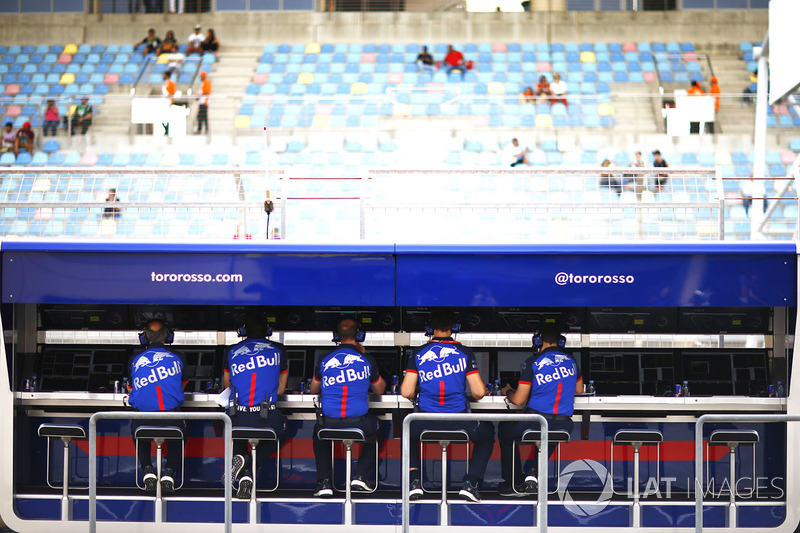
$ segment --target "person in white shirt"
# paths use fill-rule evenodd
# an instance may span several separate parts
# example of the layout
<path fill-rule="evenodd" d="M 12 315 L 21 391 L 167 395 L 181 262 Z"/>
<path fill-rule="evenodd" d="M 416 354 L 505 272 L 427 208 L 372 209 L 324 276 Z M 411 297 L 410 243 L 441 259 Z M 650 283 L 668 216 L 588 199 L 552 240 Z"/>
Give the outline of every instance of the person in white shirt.
<path fill-rule="evenodd" d="M 504 159 L 512 161 L 510 165 L 511 167 L 515 167 L 519 165 L 527 164 L 527 156 L 528 150 L 526 146 L 520 144 L 517 138 L 513 138 L 510 144 L 506 146 Z"/>
<path fill-rule="evenodd" d="M 754 180 L 753 176 L 751 173 L 749 180 L 743 181 L 741 187 L 742 195 L 743 199 L 742 203 L 746 213 L 749 215 L 749 209 L 753 203 L 753 199 L 762 199 L 766 196 L 766 190 L 763 180 Z M 767 201 L 763 200 L 763 211 L 766 212 L 767 208 Z"/>
<path fill-rule="evenodd" d="M 551 105 L 560 102 L 567 106 L 569 105 L 566 98 L 567 92 L 567 86 L 566 82 L 562 81 L 560 74 L 556 73 L 553 81 L 550 85 L 550 89 L 552 93 L 553 97 L 550 101 Z"/>
<path fill-rule="evenodd" d="M 201 43 L 203 42 L 204 38 L 201 32 L 201 26 L 198 24 L 194 26 L 194 32 L 188 36 L 188 46 L 186 51 L 186 55 L 197 54 L 202 56 L 202 50 Z"/>

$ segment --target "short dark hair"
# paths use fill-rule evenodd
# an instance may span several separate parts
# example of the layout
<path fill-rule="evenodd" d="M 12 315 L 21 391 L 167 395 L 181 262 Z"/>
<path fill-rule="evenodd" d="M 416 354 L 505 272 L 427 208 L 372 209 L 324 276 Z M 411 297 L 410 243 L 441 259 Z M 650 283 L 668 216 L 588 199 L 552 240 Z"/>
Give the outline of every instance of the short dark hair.
<path fill-rule="evenodd" d="M 244 324 L 246 331 L 247 337 L 261 338 L 266 336 L 269 330 L 267 315 L 265 310 L 256 308 L 257 309 L 248 309 L 245 314 Z"/>
<path fill-rule="evenodd" d="M 5 122 L 5 127 L 12 127 L 13 129 L 13 123 L 11 122 L 7 122 L 6 124 Z"/>
<path fill-rule="evenodd" d="M 145 324 L 144 331 L 148 344 L 159 343 L 165 343 L 168 336 L 168 329 L 166 323 L 161 319 L 156 318 L 150 320 Z M 157 323 L 161 326 L 158 329 L 154 330 L 152 326 Z"/>
<path fill-rule="evenodd" d="M 540 327 L 538 332 L 541 337 L 543 342 L 549 344 L 557 345 L 560 339 L 561 333 L 560 328 L 554 324 L 545 324 Z"/>
<path fill-rule="evenodd" d="M 455 321 L 455 316 L 452 310 L 445 308 L 440 309 L 436 309 L 431 312 L 429 322 L 432 329 L 440 331 L 450 331 Z"/>
<path fill-rule="evenodd" d="M 359 324 L 354 318 L 346 317 L 339 322 L 336 328 L 337 334 L 340 341 L 352 341 L 356 340 Z"/>

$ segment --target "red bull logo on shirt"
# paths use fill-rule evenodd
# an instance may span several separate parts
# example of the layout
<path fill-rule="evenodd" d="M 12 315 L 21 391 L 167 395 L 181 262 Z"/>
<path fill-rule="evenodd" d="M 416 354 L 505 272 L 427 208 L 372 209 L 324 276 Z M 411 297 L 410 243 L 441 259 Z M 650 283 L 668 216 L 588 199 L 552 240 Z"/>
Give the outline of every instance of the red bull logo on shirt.
<path fill-rule="evenodd" d="M 244 345 L 232 352 L 231 353 L 231 357 L 232 359 L 242 355 L 252 355 L 261 352 L 260 351 L 274 348 L 273 344 L 266 342 L 255 342 L 252 346 Z"/>
<path fill-rule="evenodd" d="M 134 377 L 133 382 L 134 388 L 137 389 L 145 387 L 151 384 L 155 384 L 164 379 L 181 375 L 181 362 L 177 360 L 172 363 L 172 366 L 160 366 L 152 369 L 148 375 Z M 159 360 L 163 359 L 168 354 L 164 354 Z M 141 366 L 137 366 L 136 368 L 141 368 Z"/>
<path fill-rule="evenodd" d="M 153 356 L 152 360 L 145 355 L 140 356 L 136 361 L 134 365 L 134 371 L 137 371 L 142 368 L 147 367 L 152 367 L 156 365 L 166 357 L 169 355 L 167 352 L 156 352 Z"/>
<path fill-rule="evenodd" d="M 461 357 L 453 364 L 446 361 L 439 363 L 433 371 L 427 371 L 419 368 L 418 371 L 420 382 L 424 382 L 435 379 L 440 379 L 446 376 L 465 372 L 467 367 L 467 361 L 465 357 Z"/>
<path fill-rule="evenodd" d="M 369 380 L 370 370 L 366 364 L 359 370 L 350 367 L 357 363 L 365 363 L 364 358 L 359 355 L 347 353 L 342 360 L 338 359 L 339 354 L 332 356 L 329 360 L 324 363 L 322 370 L 324 374 L 322 381 L 323 386 L 328 386 L 364 380 Z M 338 369 L 339 373 L 335 373 Z M 331 374 L 327 374 L 330 370 Z"/>
<path fill-rule="evenodd" d="M 272 366 L 277 366 L 281 363 L 278 354 L 268 357 L 262 355 L 258 355 L 250 359 L 245 363 L 238 363 L 240 364 L 232 363 L 230 365 L 230 371 L 232 377 L 242 372 L 249 371 L 253 371 L 259 368 L 264 368 Z"/>
<path fill-rule="evenodd" d="M 575 376 L 576 372 L 575 366 L 571 365 L 570 367 L 563 366 L 554 368 L 552 373 L 540 374 L 538 373 L 534 376 L 538 385 L 542 385 L 570 377 Z"/>
<path fill-rule="evenodd" d="M 354 364 L 359 362 L 363 363 L 364 359 L 360 356 L 356 354 L 347 354 L 341 362 L 335 355 L 328 360 L 323 366 L 323 371 L 334 369 L 343 369 L 348 367 Z"/>
<path fill-rule="evenodd" d="M 439 363 L 445 360 L 451 355 L 459 353 L 457 349 L 445 346 L 446 347 L 434 347 L 419 355 L 419 364 L 423 364 L 429 362 L 434 362 Z M 440 348 L 438 354 L 435 348 Z"/>

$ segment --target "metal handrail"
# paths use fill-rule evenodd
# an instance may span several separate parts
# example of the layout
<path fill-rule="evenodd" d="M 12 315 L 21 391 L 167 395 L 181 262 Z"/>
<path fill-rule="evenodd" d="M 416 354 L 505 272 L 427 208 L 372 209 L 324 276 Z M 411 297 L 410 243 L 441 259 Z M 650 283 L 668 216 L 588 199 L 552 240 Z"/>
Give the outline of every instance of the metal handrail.
<path fill-rule="evenodd" d="M 97 527 L 97 462 L 97 421 L 101 419 L 142 419 L 175 420 L 221 420 L 224 424 L 224 474 L 223 478 L 224 490 L 224 533 L 232 533 L 232 484 L 230 479 L 232 463 L 232 423 L 230 417 L 224 413 L 214 412 L 210 413 L 190 412 L 141 412 L 119 411 L 117 412 L 99 412 L 92 415 L 89 421 L 89 533 L 96 533 Z"/>
<path fill-rule="evenodd" d="M 413 421 L 526 421 L 539 423 L 541 432 L 541 451 L 538 455 L 538 467 L 539 479 L 536 509 L 536 522 L 541 533 L 547 533 L 547 499 L 548 457 L 546 451 L 548 447 L 548 421 L 543 415 L 531 413 L 489 413 L 485 414 L 471 413 L 412 413 L 404 418 L 402 428 L 402 470 L 403 474 L 402 483 L 402 533 L 410 533 L 410 502 L 409 498 L 410 482 L 409 474 L 410 468 L 410 428 Z"/>
<path fill-rule="evenodd" d="M 747 414 L 707 414 L 699 417 L 695 425 L 695 475 L 694 479 L 695 487 L 695 533 L 701 533 L 703 528 L 703 492 L 702 488 L 703 478 L 703 454 L 702 450 L 703 436 L 703 427 L 706 422 L 712 423 L 717 422 L 779 422 L 800 421 L 800 415 L 766 414 L 751 415 Z M 735 483 L 731 479 L 731 490 L 735 490 Z"/>

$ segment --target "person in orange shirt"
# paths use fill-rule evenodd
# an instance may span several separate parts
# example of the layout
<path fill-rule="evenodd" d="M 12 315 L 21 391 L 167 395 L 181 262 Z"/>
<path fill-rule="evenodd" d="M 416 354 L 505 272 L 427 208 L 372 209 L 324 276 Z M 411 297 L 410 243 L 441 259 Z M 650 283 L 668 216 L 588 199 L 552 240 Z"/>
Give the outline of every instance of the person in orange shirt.
<path fill-rule="evenodd" d="M 709 94 L 713 95 L 717 95 L 715 99 L 715 111 L 719 113 L 720 105 L 720 95 L 721 91 L 716 77 L 711 77 L 711 84 Z"/>
<path fill-rule="evenodd" d="M 706 94 L 701 87 L 698 81 L 692 81 L 691 86 L 688 91 L 688 95 L 697 96 L 701 96 Z"/>
<path fill-rule="evenodd" d="M 164 72 L 163 76 L 164 80 L 162 86 L 162 96 L 169 99 L 170 104 L 174 104 L 174 95 L 176 91 L 176 86 L 175 82 L 171 78 L 171 74 L 168 72 Z"/>
<path fill-rule="evenodd" d="M 203 125 L 205 123 L 205 129 L 207 135 L 209 133 L 208 126 L 208 109 L 209 97 L 211 93 L 211 83 L 205 71 L 201 71 L 199 75 L 202 81 L 197 120 L 197 127 L 196 134 L 201 134 Z"/>

